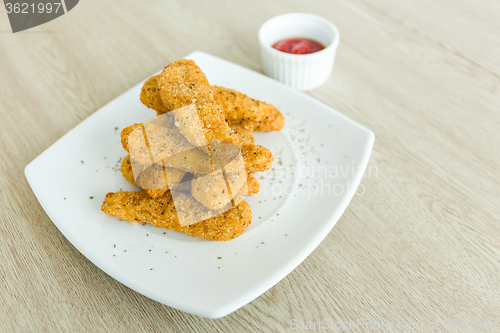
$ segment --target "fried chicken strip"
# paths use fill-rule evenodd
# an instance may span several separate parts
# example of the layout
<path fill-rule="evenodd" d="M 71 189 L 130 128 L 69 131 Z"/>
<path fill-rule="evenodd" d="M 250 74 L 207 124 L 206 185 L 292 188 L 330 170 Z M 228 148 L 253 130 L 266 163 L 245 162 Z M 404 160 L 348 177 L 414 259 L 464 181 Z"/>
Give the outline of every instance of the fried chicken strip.
<path fill-rule="evenodd" d="M 189 192 L 191 191 L 191 183 L 188 181 L 184 181 L 184 177 L 187 175 L 182 170 L 178 170 L 172 169 L 171 172 L 174 173 L 177 171 L 178 175 L 168 182 L 173 182 L 176 185 L 175 190 Z M 123 158 L 121 167 L 120 169 L 124 178 L 128 181 L 135 186 L 138 186 L 135 181 L 134 177 L 131 163 L 129 154 Z M 257 194 L 260 190 L 260 185 L 257 179 L 253 175 L 249 174 L 247 176 L 247 182 L 248 194 L 249 196 Z M 160 198 L 168 189 L 168 185 L 166 189 L 145 189 L 152 198 Z M 189 185 L 189 188 L 185 188 L 186 185 Z"/>
<path fill-rule="evenodd" d="M 231 124 L 229 125 L 233 132 L 234 132 L 240 136 L 243 145 L 251 145 L 255 144 L 255 140 L 252 129 L 250 128 L 244 127 L 243 125 Z"/>
<path fill-rule="evenodd" d="M 260 184 L 256 177 L 250 174 L 248 174 L 247 183 L 248 195 L 250 196 L 259 193 L 260 189 Z"/>
<path fill-rule="evenodd" d="M 253 173 L 266 171 L 270 169 L 272 165 L 274 158 L 272 154 L 268 148 L 258 145 L 243 145 L 241 151 L 246 169 L 248 173 Z"/>
<path fill-rule="evenodd" d="M 221 110 L 214 100 L 211 88 L 207 80 L 205 75 L 192 60 L 180 60 L 167 65 L 157 79 L 157 83 L 160 90 L 160 96 L 166 108 L 170 110 L 175 110 L 185 106 L 195 105 L 199 116 L 207 143 L 214 142 L 229 142 L 241 145 L 241 140 L 229 127 Z"/>
<path fill-rule="evenodd" d="M 168 190 L 161 198 L 153 199 L 144 191 L 132 192 L 121 191 L 114 193 L 108 193 L 102 205 L 101 210 L 108 215 L 132 222 L 146 222 L 158 227 L 185 233 L 194 237 L 219 241 L 226 241 L 231 240 L 241 235 L 251 222 L 252 216 L 249 204 L 243 201 L 231 209 L 221 214 L 206 220 L 193 224 L 187 226 L 181 227 L 172 196 Z M 197 211 L 199 203 L 193 199 L 190 203 L 194 206 L 189 211 Z M 187 196 L 182 199 L 190 200 Z"/>
<path fill-rule="evenodd" d="M 159 165 L 163 164 L 167 167 L 184 171 L 196 174 L 206 174 L 212 171 L 209 153 L 198 148 L 189 143 L 176 127 L 168 128 L 164 128 L 154 125 L 148 125 L 148 141 L 150 149 L 145 146 L 144 136 L 142 132 L 138 133 L 134 130 L 144 125 L 142 124 L 135 124 L 121 130 L 121 140 L 123 148 L 130 153 L 130 143 L 135 142 L 135 149 L 133 154 L 134 158 L 134 166 L 148 165 L 154 163 Z"/>
<path fill-rule="evenodd" d="M 265 132 L 278 131 L 282 129 L 285 123 L 285 119 L 282 113 L 275 107 L 265 102 L 254 99 L 242 93 L 232 89 L 218 86 L 212 86 L 215 101 L 220 106 L 224 113 L 227 121 L 231 125 L 239 125 L 252 130 Z"/>
<path fill-rule="evenodd" d="M 130 155 L 123 158 L 121 167 L 120 169 L 124 178 L 134 185 L 144 188 L 149 195 L 153 198 L 160 198 L 169 188 L 168 184 L 179 185 L 186 173 L 180 169 L 167 168 L 169 172 L 165 172 L 169 177 L 165 183 L 164 176 L 162 168 L 155 165 L 145 170 L 140 176 L 138 180 L 140 185 L 136 183 L 133 172 Z M 164 189 L 154 187 L 159 187 L 153 183 L 155 182 L 166 185 Z M 163 178 L 160 181 L 159 178 Z"/>
<path fill-rule="evenodd" d="M 231 125 L 240 125 L 256 131 L 261 131 L 265 132 L 274 131 L 278 131 L 283 128 L 285 121 L 283 114 L 274 106 L 252 98 L 242 93 L 232 89 L 218 86 L 211 86 L 212 93 L 214 100 L 223 112 L 227 122 Z M 140 98 L 142 103 L 148 107 L 156 111 L 158 115 L 162 114 L 175 109 L 168 102 L 164 103 L 160 95 L 160 91 L 157 80 L 158 76 L 153 76 L 145 82 L 142 89 Z M 206 84 L 209 84 L 205 77 L 198 76 L 197 79 Z"/>
<path fill-rule="evenodd" d="M 242 124 L 243 126 L 247 126 L 254 125 L 253 130 L 255 131 L 262 132 L 279 131 L 284 127 L 285 123 L 285 117 L 280 111 L 276 110 L 275 117 L 272 119 L 268 121 L 263 121 L 259 123 L 255 124 L 256 123 L 252 123 L 248 125 L 244 122 Z"/>
<path fill-rule="evenodd" d="M 232 196 L 228 189 L 228 185 L 225 180 L 221 169 L 220 169 L 208 175 L 204 175 L 193 179 L 191 186 L 191 195 L 199 202 L 209 209 L 214 210 L 219 210 L 231 202 Z"/>
<path fill-rule="evenodd" d="M 241 148 L 241 152 L 245 163 L 245 167 L 248 173 L 260 172 L 269 170 L 272 166 L 274 158 L 270 150 L 263 146 L 250 144 L 244 144 Z M 121 140 L 123 148 L 128 152 L 129 151 L 128 144 L 128 135 L 136 128 L 142 124 L 135 124 L 121 130 Z M 181 159 L 180 156 L 174 156 L 171 163 L 167 166 L 174 167 L 181 167 L 184 156 Z M 204 164 L 199 167 L 199 173 L 207 173 L 204 166 L 207 164 Z M 196 173 L 191 170 L 183 170 L 187 172 Z M 203 158 L 199 158 L 198 161 L 203 161 Z M 192 158 L 195 162 L 196 159 Z"/>
<path fill-rule="evenodd" d="M 159 88 L 159 93 L 165 107 L 170 110 L 174 110 L 186 106 L 194 104 L 197 109 L 199 118 L 203 124 L 204 133 L 208 143 L 213 142 L 231 142 L 241 145 L 241 140 L 239 136 L 231 130 L 225 120 L 225 118 L 214 98 L 212 91 L 212 87 L 209 85 L 205 75 L 195 63 L 191 60 L 182 60 L 169 64 L 157 77 L 156 81 Z M 253 162 L 245 164 L 254 168 L 254 170 L 248 169 L 246 170 L 251 173 L 266 170 L 270 168 L 273 159 L 270 151 L 258 146 L 250 147 L 250 145 L 244 150 L 255 155 L 259 152 L 263 152 L 265 156 L 252 156 Z M 220 94 L 220 98 L 229 100 L 229 95 L 234 96 L 235 99 L 246 105 L 254 102 L 260 105 L 265 103 L 256 101 L 251 99 L 246 96 L 239 96 L 237 91 L 232 91 L 227 94 Z M 244 121 L 256 120 L 260 119 L 257 112 L 249 112 Z M 256 161 L 265 163 L 265 167 L 257 166 Z M 145 91 L 154 91 L 158 92 L 158 89 L 145 89 Z M 149 84 L 155 80 L 148 80 Z M 249 127 L 243 125 L 244 129 Z M 127 140 L 122 138 L 122 142 Z"/>
<path fill-rule="evenodd" d="M 161 99 L 159 91 L 159 87 L 157 83 L 157 76 L 152 76 L 144 83 L 141 91 L 140 98 L 141 102 L 149 108 L 153 109 L 153 110 L 157 111 L 158 115 L 165 113 L 172 110 L 167 109 Z"/>

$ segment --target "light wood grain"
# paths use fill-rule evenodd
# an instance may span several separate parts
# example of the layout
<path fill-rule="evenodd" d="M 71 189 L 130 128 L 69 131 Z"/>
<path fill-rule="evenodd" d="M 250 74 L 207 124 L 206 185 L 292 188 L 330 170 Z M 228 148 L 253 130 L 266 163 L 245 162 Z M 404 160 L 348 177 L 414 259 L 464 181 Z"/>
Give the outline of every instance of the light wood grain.
<path fill-rule="evenodd" d="M 0 279 L 0 330 L 7 332 L 45 331 L 98 332 L 186 332 L 290 331 L 290 321 L 345 321 L 363 319 L 394 322 L 499 318 L 500 300 L 500 145 L 500 65 L 499 4 L 493 1 L 450 0 L 408 1 L 249 1 L 215 2 L 199 1 L 107 1 L 85 0 L 63 17 L 25 32 L 11 35 L 5 11 L 0 10 L 0 181 Z M 376 142 L 369 165 L 378 171 L 363 179 L 364 195 L 355 196 L 342 218 L 321 245 L 291 274 L 259 298 L 224 319 L 208 320 L 177 311 L 140 295 L 107 276 L 78 252 L 53 225 L 32 193 L 22 171 L 28 163 L 86 117 L 164 65 L 195 50 L 204 51 L 260 72 L 257 30 L 269 17 L 288 12 L 308 12 L 321 15 L 335 23 L 342 36 L 332 77 L 327 83 L 309 94 L 376 132 Z"/>

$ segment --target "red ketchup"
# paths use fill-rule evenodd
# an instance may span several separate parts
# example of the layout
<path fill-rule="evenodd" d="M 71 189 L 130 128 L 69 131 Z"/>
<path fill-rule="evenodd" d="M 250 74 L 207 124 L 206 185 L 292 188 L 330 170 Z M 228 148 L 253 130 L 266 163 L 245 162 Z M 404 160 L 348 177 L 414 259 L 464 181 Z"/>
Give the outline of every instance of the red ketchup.
<path fill-rule="evenodd" d="M 302 38 L 293 38 L 276 42 L 272 47 L 280 51 L 293 54 L 307 54 L 317 52 L 325 48 L 323 45 L 313 40 Z"/>

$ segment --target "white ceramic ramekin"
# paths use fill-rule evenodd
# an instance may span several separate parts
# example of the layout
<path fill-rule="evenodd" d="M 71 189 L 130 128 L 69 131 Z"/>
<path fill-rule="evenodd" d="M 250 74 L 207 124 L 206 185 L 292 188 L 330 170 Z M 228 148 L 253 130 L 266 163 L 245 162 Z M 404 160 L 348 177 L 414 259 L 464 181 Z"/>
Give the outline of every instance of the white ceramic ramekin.
<path fill-rule="evenodd" d="M 265 74 L 283 83 L 299 90 L 310 90 L 318 87 L 324 83 L 329 77 L 333 68 L 336 50 L 338 46 L 340 37 L 337 28 L 329 21 L 316 15 L 301 13 L 290 13 L 274 17 L 264 23 L 259 30 L 259 40 L 261 51 L 262 66 Z M 276 50 L 272 47 L 276 42 L 291 38 L 305 38 L 317 41 L 324 45 L 325 49 L 314 53 L 306 54 L 291 54 Z"/>

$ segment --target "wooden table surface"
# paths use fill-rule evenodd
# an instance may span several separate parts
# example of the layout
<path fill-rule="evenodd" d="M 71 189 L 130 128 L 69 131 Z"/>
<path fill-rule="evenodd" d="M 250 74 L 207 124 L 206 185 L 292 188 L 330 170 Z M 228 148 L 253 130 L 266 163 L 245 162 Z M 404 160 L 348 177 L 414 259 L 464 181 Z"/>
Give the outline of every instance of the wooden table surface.
<path fill-rule="evenodd" d="M 313 321 L 346 322 L 364 319 L 373 322 L 427 322 L 439 320 L 439 331 L 445 331 L 445 319 L 482 320 L 500 318 L 500 48 L 500 4 L 494 1 L 444 0 L 264 1 L 109 1 L 83 0 L 67 15 L 25 32 L 12 34 L 5 11 L 0 9 L 0 280 L 0 330 L 6 332 L 20 331 L 123 332 L 148 331 L 168 332 L 195 331 L 293 331 L 294 325 Z M 30 189 L 23 172 L 26 165 L 76 125 L 117 96 L 163 66 L 197 49 L 261 72 L 257 32 L 263 21 L 285 12 L 307 12 L 322 15 L 338 27 L 341 37 L 334 70 L 329 82 L 308 94 L 373 130 L 377 138 L 369 164 L 379 172 L 362 180 L 365 195 L 355 196 L 341 219 L 318 248 L 293 272 L 259 298 L 223 319 L 211 320 L 180 312 L 151 300 L 127 288 L 101 271 L 74 248 L 51 222 Z M 361 327 L 356 331 L 371 331 Z"/>

